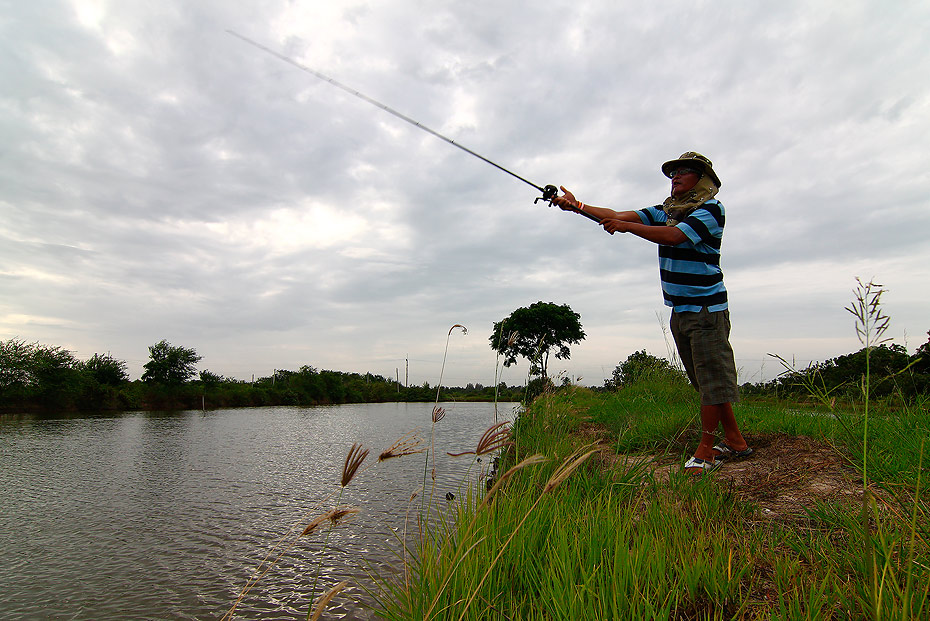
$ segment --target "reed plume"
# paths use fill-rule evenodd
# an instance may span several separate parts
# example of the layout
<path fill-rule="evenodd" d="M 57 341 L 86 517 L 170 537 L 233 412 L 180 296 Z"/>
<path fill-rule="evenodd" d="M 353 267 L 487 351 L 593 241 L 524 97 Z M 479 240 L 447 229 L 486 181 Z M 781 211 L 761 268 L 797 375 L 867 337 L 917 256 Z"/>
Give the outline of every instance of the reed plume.
<path fill-rule="evenodd" d="M 353 443 L 352 447 L 347 455 L 344 466 L 341 482 L 341 485 L 344 489 L 351 481 L 369 453 L 368 449 L 363 449 L 361 444 Z"/>
<path fill-rule="evenodd" d="M 360 509 L 353 507 L 337 507 L 313 519 L 302 532 L 300 536 L 312 534 L 322 523 L 329 520 L 334 527 L 340 521 L 348 516 L 359 513 Z"/>
<path fill-rule="evenodd" d="M 547 458 L 540 454 L 536 454 L 523 460 L 506 471 L 503 475 L 499 476 L 497 480 L 485 496 L 479 508 L 487 506 L 497 492 L 510 477 L 519 470 L 525 467 L 545 462 Z"/>
<path fill-rule="evenodd" d="M 319 599 L 314 606 L 312 613 L 312 616 L 308 617 L 310 621 L 317 621 L 321 616 L 324 609 L 333 598 L 337 594 L 347 586 L 347 582 L 344 581 L 339 583 L 332 588 Z"/>
<path fill-rule="evenodd" d="M 561 484 L 576 469 L 593 454 L 602 450 L 602 447 L 588 448 L 592 445 L 588 445 L 579 449 L 574 453 L 565 459 L 560 467 L 554 472 L 545 485 L 543 490 L 543 494 L 549 493 Z"/>
<path fill-rule="evenodd" d="M 426 449 L 420 447 L 422 440 L 416 436 L 416 430 L 406 434 L 397 440 L 394 444 L 379 455 L 378 460 L 380 462 L 390 459 L 424 452 Z"/>
<path fill-rule="evenodd" d="M 510 439 L 510 429 L 507 422 L 502 422 L 488 428 L 481 437 L 474 451 L 467 451 L 460 453 L 447 453 L 450 457 L 455 457 L 470 454 L 481 456 L 495 451 L 506 446 L 510 446 L 514 444 Z"/>
<path fill-rule="evenodd" d="M 437 423 L 443 419 L 446 412 L 444 408 L 438 406 L 434 406 L 432 413 L 432 422 Z"/>

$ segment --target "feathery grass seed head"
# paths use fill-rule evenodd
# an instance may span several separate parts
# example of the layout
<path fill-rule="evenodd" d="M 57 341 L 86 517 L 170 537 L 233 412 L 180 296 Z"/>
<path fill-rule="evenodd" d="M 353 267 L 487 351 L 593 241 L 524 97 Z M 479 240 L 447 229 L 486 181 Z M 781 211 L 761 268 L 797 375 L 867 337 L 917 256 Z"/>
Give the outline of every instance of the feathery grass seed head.
<path fill-rule="evenodd" d="M 548 493 L 556 488 L 566 479 L 585 461 L 593 454 L 604 449 L 598 447 L 588 450 L 591 445 L 588 445 L 578 450 L 564 460 L 562 464 L 553 474 L 547 482 L 543 490 L 543 494 Z"/>
<path fill-rule="evenodd" d="M 512 475 L 519 470 L 525 467 L 542 463 L 549 460 L 541 454 L 535 454 L 523 460 L 505 472 L 503 475 L 499 476 L 497 480 L 487 493 L 479 508 L 489 505 L 491 500 L 497 492 Z"/>
<path fill-rule="evenodd" d="M 510 438 L 510 429 L 507 422 L 501 422 L 487 429 L 479 440 L 477 447 L 474 451 L 467 451 L 460 453 L 446 453 L 450 456 L 455 457 L 470 454 L 478 456 L 484 455 L 495 451 L 506 446 L 514 445 Z"/>
<path fill-rule="evenodd" d="M 340 521 L 350 515 L 353 515 L 360 512 L 360 509 L 353 507 L 337 507 L 325 513 L 318 516 L 308 524 L 302 532 L 300 536 L 305 536 L 313 533 L 324 522 L 328 521 L 334 526 Z"/>
<path fill-rule="evenodd" d="M 353 478 L 369 453 L 368 449 L 363 450 L 362 445 L 353 443 L 352 447 L 346 457 L 341 482 L 341 487 L 346 487 Z"/>
<path fill-rule="evenodd" d="M 416 430 L 401 437 L 390 447 L 381 453 L 378 458 L 379 462 L 390 459 L 424 452 L 427 449 L 419 448 L 422 442 L 420 438 L 416 436 Z"/>
<path fill-rule="evenodd" d="M 337 594 L 347 586 L 347 582 L 344 581 L 339 583 L 332 588 L 318 600 L 314 607 L 312 615 L 309 617 L 310 621 L 317 621 L 321 616 L 324 609 L 333 598 Z"/>
<path fill-rule="evenodd" d="M 336 524 L 349 516 L 359 513 L 361 511 L 356 507 L 340 507 L 342 508 L 337 508 L 329 513 L 333 514 L 329 516 L 330 523 L 335 526 Z"/>

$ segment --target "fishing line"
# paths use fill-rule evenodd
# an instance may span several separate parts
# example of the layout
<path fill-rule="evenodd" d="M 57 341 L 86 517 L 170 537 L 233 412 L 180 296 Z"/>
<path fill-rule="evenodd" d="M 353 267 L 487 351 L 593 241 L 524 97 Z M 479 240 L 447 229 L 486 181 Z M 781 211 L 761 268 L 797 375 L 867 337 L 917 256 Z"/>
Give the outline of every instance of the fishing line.
<path fill-rule="evenodd" d="M 228 33 L 257 48 L 358 98 L 408 123 L 485 162 L 540 191 L 543 195 L 535 199 L 534 203 L 542 200 L 548 202 L 551 206 L 551 200 L 558 194 L 558 189 L 553 185 L 540 186 L 498 164 L 484 156 L 464 146 L 408 116 L 342 83 L 295 60 L 232 30 L 227 30 Z M 578 212 L 593 220 L 599 222 L 600 220 L 591 214 L 583 211 Z"/>

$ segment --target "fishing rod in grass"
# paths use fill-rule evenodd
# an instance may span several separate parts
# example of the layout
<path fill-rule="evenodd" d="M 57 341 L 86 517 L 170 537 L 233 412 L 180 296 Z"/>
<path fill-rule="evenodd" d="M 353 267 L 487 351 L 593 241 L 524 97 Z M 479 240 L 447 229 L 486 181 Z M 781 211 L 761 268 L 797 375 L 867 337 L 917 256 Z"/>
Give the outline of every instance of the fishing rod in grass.
<path fill-rule="evenodd" d="M 503 172 L 531 186 L 543 194 L 536 198 L 534 204 L 541 200 L 551 205 L 558 192 L 558 188 L 553 185 L 540 186 L 451 139 L 392 108 L 326 75 L 304 65 L 297 61 L 232 30 L 227 30 L 228 33 L 249 44 L 360 99 L 406 122 L 491 165 Z M 598 218 L 590 213 L 579 210 L 574 210 L 597 222 L 601 222 Z"/>

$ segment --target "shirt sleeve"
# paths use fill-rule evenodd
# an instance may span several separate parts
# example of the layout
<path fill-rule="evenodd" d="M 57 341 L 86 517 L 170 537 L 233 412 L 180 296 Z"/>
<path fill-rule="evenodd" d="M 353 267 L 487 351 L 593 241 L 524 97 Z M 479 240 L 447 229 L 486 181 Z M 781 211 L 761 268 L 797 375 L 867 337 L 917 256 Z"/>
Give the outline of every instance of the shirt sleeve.
<path fill-rule="evenodd" d="M 694 245 L 704 243 L 718 248 L 722 237 L 724 220 L 722 205 L 715 201 L 706 203 L 701 207 L 692 212 L 685 220 L 676 225 Z"/>
<path fill-rule="evenodd" d="M 648 226 L 656 226 L 665 224 L 667 220 L 667 214 L 658 206 L 652 206 L 636 211 L 643 223 Z"/>

